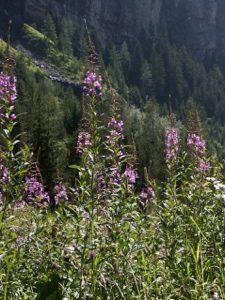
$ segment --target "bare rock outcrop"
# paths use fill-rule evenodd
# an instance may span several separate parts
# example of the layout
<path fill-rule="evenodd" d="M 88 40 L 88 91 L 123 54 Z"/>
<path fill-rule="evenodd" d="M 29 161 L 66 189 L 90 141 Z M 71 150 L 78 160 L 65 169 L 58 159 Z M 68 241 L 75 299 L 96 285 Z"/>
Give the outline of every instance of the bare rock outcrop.
<path fill-rule="evenodd" d="M 125 40 L 134 44 L 142 28 L 148 33 L 150 22 L 154 26 L 156 35 L 158 34 L 162 17 L 167 21 L 169 36 L 179 45 L 185 45 L 192 53 L 200 58 L 207 52 L 209 53 L 225 51 L 225 21 L 224 17 L 225 7 L 225 0 L 112 0 L 29 0 L 1 0 L 0 7 L 1 27 L 6 19 L 11 18 L 17 22 L 24 22 L 41 24 L 50 8 L 60 17 L 65 17 L 72 20 L 73 24 L 83 27 L 83 19 L 86 18 L 88 26 L 94 25 L 100 37 L 103 41 L 111 39 L 118 45 Z"/>

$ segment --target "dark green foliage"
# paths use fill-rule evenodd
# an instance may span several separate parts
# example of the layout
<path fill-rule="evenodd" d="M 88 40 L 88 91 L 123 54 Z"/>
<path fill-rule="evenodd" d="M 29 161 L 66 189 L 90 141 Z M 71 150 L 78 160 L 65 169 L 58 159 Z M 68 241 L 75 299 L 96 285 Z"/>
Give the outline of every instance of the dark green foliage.
<path fill-rule="evenodd" d="M 153 86 L 153 82 L 151 69 L 149 64 L 147 60 L 145 60 L 142 66 L 140 82 L 141 84 L 141 90 L 144 96 L 145 95 L 151 96 Z"/>
<path fill-rule="evenodd" d="M 87 41 L 86 37 L 84 36 L 86 35 L 81 35 L 79 45 L 79 50 L 78 48 L 79 54 L 78 58 L 85 64 L 89 58 L 88 56 L 89 52 Z"/>
<path fill-rule="evenodd" d="M 46 37 L 38 31 L 26 24 L 24 24 L 22 30 L 23 37 L 22 35 L 23 43 L 27 49 L 33 52 L 37 55 L 44 57 L 46 56 L 48 48 L 49 48 L 49 43 L 48 39 L 44 38 Z"/>
<path fill-rule="evenodd" d="M 90 30 L 91 39 L 95 47 L 95 49 L 98 55 L 102 53 L 103 53 L 103 46 L 97 32 L 95 27 L 93 26 L 91 26 L 89 30 Z"/>
<path fill-rule="evenodd" d="M 152 54 L 151 61 L 152 68 L 153 84 L 153 89 L 155 97 L 157 98 L 160 103 L 162 103 L 167 99 L 168 93 L 167 96 L 165 92 L 166 82 L 166 72 L 164 62 L 161 56 L 157 54 L 156 50 L 154 49 Z"/>
<path fill-rule="evenodd" d="M 152 168 L 155 175 L 161 177 L 162 172 L 157 170 L 163 170 L 162 157 L 152 157 L 153 149 L 162 149 L 161 138 L 161 132 L 166 125 L 159 124 L 168 111 L 168 101 L 169 97 L 178 120 L 185 124 L 187 116 L 187 102 L 190 97 L 199 105 L 199 109 L 205 127 L 209 132 L 208 140 L 213 149 L 218 152 L 219 157 L 225 141 L 223 137 L 225 114 L 225 82 L 223 74 L 218 66 L 214 65 L 215 59 L 211 57 L 204 60 L 205 66 L 193 58 L 184 47 L 179 48 L 175 45 L 171 44 L 167 32 L 166 23 L 164 19 L 161 24 L 161 30 L 156 38 L 153 26 L 149 24 L 149 32 L 142 30 L 139 35 L 137 43 L 132 47 L 124 41 L 121 45 L 116 45 L 110 40 L 103 46 L 94 27 L 90 27 L 91 36 L 99 56 L 100 71 L 103 75 L 107 71 L 111 85 L 116 88 L 122 99 L 121 103 L 125 106 L 128 104 L 138 108 L 143 115 L 145 127 L 133 116 L 126 126 L 127 137 L 130 142 L 131 138 L 129 131 L 135 133 L 135 140 L 137 144 L 140 168 L 152 161 Z M 49 162 L 42 167 L 49 169 L 52 174 L 56 172 L 57 156 L 60 163 L 69 161 L 72 157 L 71 149 L 67 152 L 68 146 L 74 139 L 74 147 L 80 116 L 80 100 L 74 96 L 72 89 L 54 87 L 48 88 L 48 102 L 45 94 L 40 92 L 40 81 L 44 81 L 43 76 L 40 72 L 35 75 L 27 69 L 24 57 L 20 56 L 17 58 L 18 86 L 19 94 L 18 111 L 26 114 L 21 116 L 18 129 L 25 131 L 24 141 L 33 143 L 34 135 L 46 136 L 41 139 L 43 154 L 49 152 Z M 24 25 L 23 36 L 25 45 L 30 49 L 38 49 L 38 54 L 48 59 L 57 66 L 63 64 L 65 72 L 69 72 L 66 64 L 75 55 L 77 60 L 70 63 L 70 77 L 73 71 L 75 77 L 79 71 L 80 61 L 86 67 L 89 53 L 86 35 L 80 28 L 73 28 L 69 20 L 57 18 L 53 13 L 47 15 L 42 28 L 45 36 L 28 25 Z M 107 123 L 108 109 L 104 110 L 102 105 L 102 112 Z M 38 156 L 38 141 L 35 137 L 35 155 Z M 57 43 L 61 55 L 55 54 L 57 49 L 52 45 Z M 150 113 L 150 106 L 155 113 L 154 117 Z M 54 124 L 54 115 L 59 125 Z M 60 150 L 61 154 L 57 153 L 57 146 Z M 36 110 L 39 104 L 40 110 Z M 62 151 L 68 154 L 62 155 Z M 42 160 L 48 160 L 48 156 Z M 49 132 L 47 128 L 52 128 Z"/>
<path fill-rule="evenodd" d="M 105 47 L 104 53 L 103 54 L 103 58 L 106 66 L 108 66 L 108 65 L 110 62 L 110 52 L 113 46 L 113 45 L 115 46 L 112 41 L 110 40 L 108 41 L 107 42 L 107 43 Z"/>
<path fill-rule="evenodd" d="M 32 131 L 33 141 L 33 146 L 35 153 L 37 153 L 41 171 L 45 180 L 48 184 L 52 183 L 55 177 L 56 172 L 57 168 L 57 150 L 56 145 L 57 139 L 62 139 L 64 134 L 62 124 L 62 120 L 60 120 L 59 106 L 55 97 L 54 96 L 52 83 L 45 78 L 38 83 L 38 87 L 34 107 L 34 122 Z"/>
<path fill-rule="evenodd" d="M 64 91 L 63 90 L 63 95 L 61 95 L 61 99 L 60 103 L 62 112 L 63 110 L 64 119 L 64 121 L 63 119 L 65 129 L 68 134 L 72 134 L 75 130 L 77 130 L 78 123 L 77 122 L 80 118 L 80 105 L 77 98 L 74 95 L 73 89 L 70 87 Z"/>
<path fill-rule="evenodd" d="M 43 31 L 46 37 L 52 41 L 56 46 L 57 42 L 57 39 L 56 26 L 53 19 L 50 14 L 48 14 L 45 20 L 43 27 Z"/>
<path fill-rule="evenodd" d="M 132 85 L 136 85 L 140 88 L 141 87 L 141 83 L 142 69 L 144 62 L 144 55 L 141 43 L 139 42 L 138 42 L 132 54 L 132 58 L 131 75 L 131 83 Z"/>
<path fill-rule="evenodd" d="M 63 298 L 63 294 L 62 289 L 60 285 L 60 282 L 61 280 L 59 276 L 55 274 L 52 274 L 52 278 L 51 276 L 49 276 L 48 281 L 38 282 L 37 287 L 36 285 L 37 298 L 36 296 L 35 300 L 62 300 Z"/>
<path fill-rule="evenodd" d="M 124 77 L 126 81 L 127 82 L 128 82 L 130 74 L 131 68 L 131 57 L 130 53 L 128 49 L 128 46 L 126 42 L 123 42 L 120 53 L 121 65 Z"/>
<path fill-rule="evenodd" d="M 73 53 L 73 50 L 71 44 L 73 34 L 72 23 L 64 18 L 63 18 L 60 25 L 60 32 L 58 38 L 58 47 L 61 52 L 65 55 L 69 55 L 70 57 Z"/>
<path fill-rule="evenodd" d="M 143 124 L 140 132 L 137 138 L 137 149 L 139 158 L 139 174 L 144 177 L 144 168 L 147 168 L 150 172 L 152 178 L 163 179 L 165 172 L 163 161 L 164 161 L 164 143 L 165 129 L 166 119 L 161 119 L 159 105 L 157 104 L 155 99 L 148 99 L 145 110 L 145 115 L 143 120 Z M 144 179 L 142 176 L 142 183 Z"/>
<path fill-rule="evenodd" d="M 34 153 L 34 157 L 38 160 L 45 184 L 51 189 L 55 179 L 58 167 L 60 175 L 70 181 L 70 179 L 66 171 L 70 158 L 70 151 L 74 153 L 73 148 L 76 139 L 73 134 L 77 129 L 80 117 L 80 108 L 79 101 L 74 95 L 73 89 L 71 87 L 66 90 L 58 85 L 55 85 L 41 73 L 36 73 L 29 71 L 26 65 L 26 61 L 24 55 L 19 55 L 16 60 L 17 87 L 18 91 L 17 111 L 20 116 L 17 126 L 19 131 L 24 133 L 21 141 L 30 144 Z M 71 146 L 70 139 L 73 139 L 73 146 Z"/>
<path fill-rule="evenodd" d="M 72 41 L 73 52 L 74 56 L 77 56 L 75 57 L 80 58 L 80 43 L 81 35 L 80 30 L 76 27 L 73 34 Z"/>

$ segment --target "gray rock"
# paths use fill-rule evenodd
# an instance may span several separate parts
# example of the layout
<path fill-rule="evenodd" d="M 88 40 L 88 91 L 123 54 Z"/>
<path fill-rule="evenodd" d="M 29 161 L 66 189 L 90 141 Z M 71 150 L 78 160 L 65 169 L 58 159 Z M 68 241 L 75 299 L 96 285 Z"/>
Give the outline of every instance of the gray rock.
<path fill-rule="evenodd" d="M 164 15 L 168 25 L 168 31 L 171 38 L 179 45 L 185 44 L 192 53 L 201 58 L 206 52 L 211 53 L 225 50 L 225 21 L 224 17 L 225 7 L 225 0 L 38 0 L 40 1 L 32 0 L 2 0 L 0 4 L 0 12 L 1 22 L 0 27 L 4 23 L 1 21 L 10 18 L 17 21 L 22 20 L 29 23 L 34 23 L 41 24 L 49 9 L 53 9 L 59 17 L 65 17 L 72 20 L 73 23 L 83 28 L 83 19 L 86 18 L 88 26 L 93 25 L 96 29 L 103 41 L 111 39 L 118 44 L 125 40 L 132 43 L 136 41 L 140 31 L 143 27 L 148 34 L 150 21 L 155 29 L 156 35 L 159 33 L 160 21 Z"/>

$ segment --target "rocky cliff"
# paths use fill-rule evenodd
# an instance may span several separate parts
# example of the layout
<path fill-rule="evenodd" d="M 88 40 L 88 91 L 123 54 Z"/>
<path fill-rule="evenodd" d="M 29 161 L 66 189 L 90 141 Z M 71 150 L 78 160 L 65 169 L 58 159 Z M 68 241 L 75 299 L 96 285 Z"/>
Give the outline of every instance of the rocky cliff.
<path fill-rule="evenodd" d="M 32 0 L 2 0 L 0 6 L 1 28 L 5 26 L 4 22 L 11 17 L 16 23 L 23 22 L 41 24 L 49 9 L 53 9 L 59 17 L 65 17 L 71 19 L 73 23 L 83 27 L 83 18 L 87 18 L 87 23 L 94 26 L 102 40 L 111 39 L 118 44 L 125 40 L 131 42 L 135 42 L 141 29 L 144 28 L 148 34 L 150 22 L 154 26 L 156 34 L 158 33 L 162 17 L 166 18 L 168 26 L 169 35 L 174 41 L 180 45 L 185 44 L 190 50 L 194 54 L 200 57 L 206 52 L 224 51 L 225 47 L 225 21 L 224 17 L 225 7 L 225 0 L 38 0 L 40 1 Z"/>

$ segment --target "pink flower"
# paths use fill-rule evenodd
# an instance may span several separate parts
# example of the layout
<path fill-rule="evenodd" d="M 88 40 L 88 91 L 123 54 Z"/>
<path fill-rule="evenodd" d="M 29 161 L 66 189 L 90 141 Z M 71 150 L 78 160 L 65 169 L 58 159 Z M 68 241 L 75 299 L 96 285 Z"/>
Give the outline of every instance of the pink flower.
<path fill-rule="evenodd" d="M 86 73 L 86 78 L 85 76 L 84 83 L 86 84 L 83 88 L 83 90 L 88 98 L 94 96 L 102 97 L 103 95 L 101 91 L 102 91 L 102 86 L 100 82 L 102 81 L 102 78 L 100 74 L 98 77 L 98 79 L 96 73 L 88 71 Z"/>
<path fill-rule="evenodd" d="M 55 196 L 54 195 L 55 205 L 58 205 L 60 201 L 68 201 L 68 195 L 67 197 L 66 187 L 63 185 L 56 185 L 54 188 L 55 191 L 57 192 Z"/>
<path fill-rule="evenodd" d="M 191 148 L 193 157 L 194 157 L 197 167 L 200 171 L 208 171 L 210 167 L 210 163 L 206 161 L 206 151 L 205 140 L 200 136 L 194 133 L 189 133 L 187 139 L 187 145 Z"/>
<path fill-rule="evenodd" d="M 168 164 L 176 162 L 176 161 L 178 157 L 178 149 L 179 149 L 178 145 L 179 141 L 178 138 L 178 134 L 176 130 L 172 127 L 170 127 L 166 132 L 166 138 L 165 143 L 166 147 L 164 151 L 165 151 L 166 155 L 166 163 Z"/>

